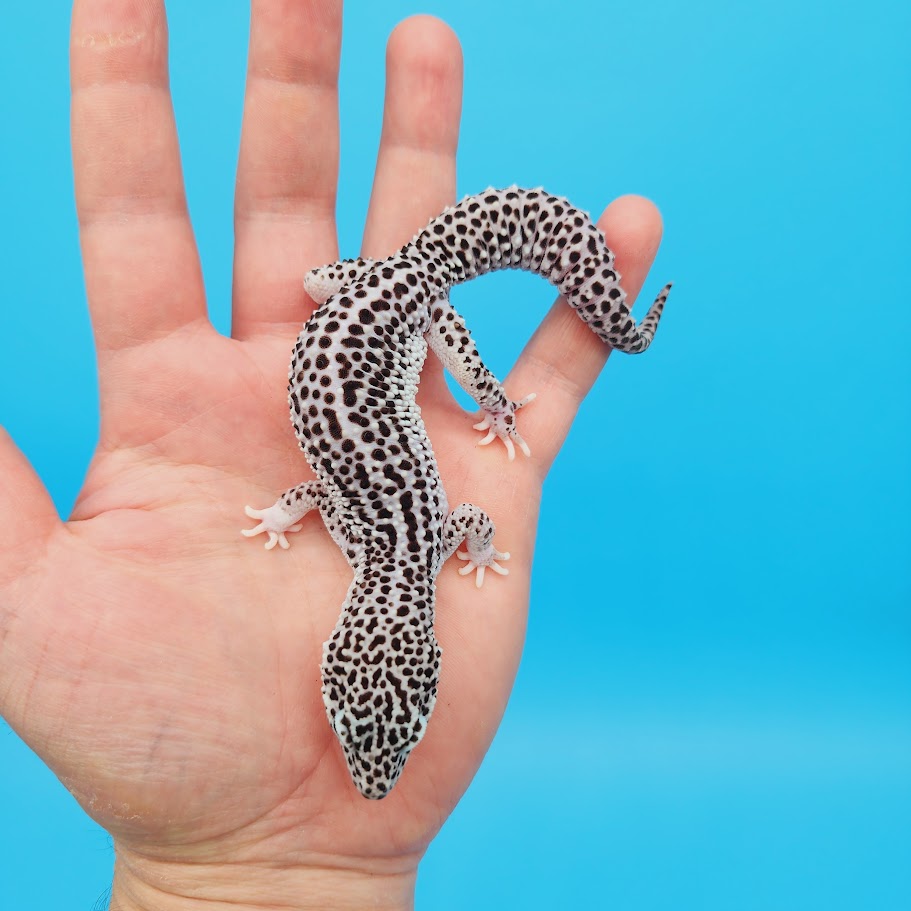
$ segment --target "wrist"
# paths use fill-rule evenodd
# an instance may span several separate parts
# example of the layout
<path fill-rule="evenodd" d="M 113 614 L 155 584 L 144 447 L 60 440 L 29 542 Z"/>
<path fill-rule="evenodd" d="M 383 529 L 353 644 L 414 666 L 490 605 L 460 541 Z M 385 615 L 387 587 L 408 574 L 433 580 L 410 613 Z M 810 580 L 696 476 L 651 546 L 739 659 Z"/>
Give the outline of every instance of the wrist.
<path fill-rule="evenodd" d="M 311 863 L 307 865 L 224 863 L 151 859 L 117 847 L 110 911 L 220 911 L 229 906 L 234 911 L 322 911 L 412 911 L 417 869 L 369 869 L 350 862 Z"/>

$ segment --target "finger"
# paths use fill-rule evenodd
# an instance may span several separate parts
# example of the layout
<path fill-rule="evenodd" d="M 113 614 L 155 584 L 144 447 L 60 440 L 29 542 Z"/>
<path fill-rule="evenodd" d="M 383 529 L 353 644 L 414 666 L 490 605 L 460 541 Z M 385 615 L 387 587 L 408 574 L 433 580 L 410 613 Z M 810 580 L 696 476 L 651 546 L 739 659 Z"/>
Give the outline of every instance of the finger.
<path fill-rule="evenodd" d="M 392 32 L 387 47 L 387 77 L 382 134 L 363 244 L 364 255 L 376 258 L 387 257 L 456 199 L 456 162 L 462 94 L 462 52 L 457 36 L 443 21 L 423 14 L 406 19 Z M 422 372 L 420 397 L 425 402 L 447 394 L 441 363 L 429 357 Z"/>
<path fill-rule="evenodd" d="M 162 0 L 75 0 L 71 28 L 72 139 L 76 198 L 88 296 L 100 355 L 156 337 L 205 316 L 205 303 L 199 262 L 186 205 L 176 132 L 168 84 L 166 20 Z"/>
<path fill-rule="evenodd" d="M 526 347 L 505 383 L 515 393 L 537 392 L 537 402 L 522 413 L 522 434 L 531 441 L 531 450 L 546 469 L 564 441 L 579 405 L 590 389 L 604 365 L 611 350 L 583 322 L 561 297 L 551 309 Z M 617 268 L 630 305 L 635 301 L 658 249 L 662 232 L 661 217 L 656 207 L 643 197 L 625 196 L 616 200 L 606 209 L 598 223 L 616 257 Z"/>
<path fill-rule="evenodd" d="M 240 338 L 286 330 L 289 323 L 297 325 L 304 319 L 302 279 L 307 269 L 338 259 L 334 215 L 338 170 L 339 139 L 337 82 L 341 39 L 342 3 L 335 0 L 253 0 L 246 93 L 238 170 L 235 215 L 236 249 L 233 335 Z"/>
<path fill-rule="evenodd" d="M 387 82 L 382 133 L 373 188 L 363 242 L 363 255 L 375 258 L 385 257 L 407 241 L 456 197 L 456 156 L 461 108 L 462 76 L 461 48 L 454 32 L 440 20 L 424 14 L 406 19 L 391 34 L 387 48 Z"/>
<path fill-rule="evenodd" d="M 60 525 L 56 510 L 47 491 L 28 461 L 3 428 L 0 428 L 0 587 L 16 582 L 26 568 L 33 567 L 51 532 Z M 4 626 L 2 611 L 11 601 L 5 597 L 0 597 L 0 643 Z"/>

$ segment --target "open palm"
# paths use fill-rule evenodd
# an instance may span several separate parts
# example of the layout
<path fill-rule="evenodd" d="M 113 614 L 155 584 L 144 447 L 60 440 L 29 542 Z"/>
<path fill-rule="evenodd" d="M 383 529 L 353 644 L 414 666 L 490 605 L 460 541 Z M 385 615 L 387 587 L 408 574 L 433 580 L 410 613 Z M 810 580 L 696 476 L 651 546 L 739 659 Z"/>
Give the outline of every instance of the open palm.
<path fill-rule="evenodd" d="M 565 305 L 553 308 L 506 383 L 513 396 L 538 393 L 519 424 L 533 457 L 509 463 L 502 447 L 477 448 L 471 419 L 454 402 L 432 357 L 425 367 L 419 399 L 451 504 L 469 500 L 485 508 L 497 524 L 496 546 L 512 553 L 509 577 L 490 577 L 481 591 L 448 565 L 439 578 L 436 631 L 444 653 L 439 699 L 429 730 L 390 798 L 368 802 L 354 789 L 322 706 L 318 662 L 350 579 L 350 569 L 314 513 L 286 551 L 270 552 L 240 535 L 244 505 L 268 506 L 280 491 L 310 476 L 289 424 L 284 387 L 292 342 L 313 305 L 301 290 L 305 269 L 337 258 L 334 218 L 338 149 L 336 81 L 341 27 L 340 4 L 254 0 L 247 94 L 237 187 L 233 338 L 219 336 L 207 320 L 201 275 L 186 208 L 168 89 L 164 10 L 160 2 L 76 0 L 72 50 L 74 159 L 85 271 L 98 351 L 103 426 L 97 452 L 70 522 L 61 523 L 40 482 L 7 438 L 0 449 L 0 711 L 116 841 L 119 875 L 146 881 L 191 857 L 198 865 L 242 864 L 251 869 L 305 868 L 410 878 L 426 846 L 468 785 L 501 719 L 521 651 L 540 485 L 578 406 L 604 362 L 607 351 Z M 420 17 L 403 22 L 390 39 L 384 128 L 364 243 L 364 255 L 386 256 L 454 198 L 461 64 L 456 37 L 436 20 Z M 637 293 L 660 239 L 660 220 L 651 204 L 629 196 L 612 204 L 601 220 L 631 295 Z"/>

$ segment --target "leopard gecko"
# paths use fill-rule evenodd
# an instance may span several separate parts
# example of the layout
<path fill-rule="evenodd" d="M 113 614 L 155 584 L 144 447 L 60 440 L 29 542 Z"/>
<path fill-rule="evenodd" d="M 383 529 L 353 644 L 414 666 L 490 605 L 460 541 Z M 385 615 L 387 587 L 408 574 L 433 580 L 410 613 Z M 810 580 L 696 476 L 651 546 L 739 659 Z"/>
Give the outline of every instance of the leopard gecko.
<path fill-rule="evenodd" d="M 318 305 L 297 339 L 289 371 L 289 406 L 298 442 L 317 478 L 284 492 L 273 506 L 245 511 L 260 523 L 244 535 L 267 534 L 266 548 L 288 548 L 287 533 L 299 530 L 303 515 L 316 508 L 354 573 L 335 628 L 322 648 L 322 695 L 330 725 L 339 740 L 354 784 L 365 798 L 385 798 L 398 779 L 408 756 L 424 735 L 435 703 L 442 655 L 434 635 L 435 581 L 445 561 L 455 553 L 464 563 L 460 574 L 475 572 L 479 588 L 487 569 L 505 575 L 508 555 L 494 548 L 495 525 L 480 507 L 465 503 L 450 509 L 415 397 L 428 347 L 484 412 L 475 428 L 487 433 L 480 443 L 502 440 L 512 460 L 516 447 L 528 456 L 529 448 L 516 429 L 516 413 L 535 396 L 512 401 L 482 361 L 462 318 L 449 302 L 449 287 L 485 273 L 506 268 L 527 269 L 551 281 L 582 320 L 608 345 L 626 353 L 644 352 L 653 338 L 671 285 L 664 287 L 638 327 L 632 319 L 610 249 L 590 217 L 559 196 L 513 186 L 468 197 L 445 210 L 390 258 L 380 261 L 357 258 L 314 269 L 304 278 L 305 289 Z"/>

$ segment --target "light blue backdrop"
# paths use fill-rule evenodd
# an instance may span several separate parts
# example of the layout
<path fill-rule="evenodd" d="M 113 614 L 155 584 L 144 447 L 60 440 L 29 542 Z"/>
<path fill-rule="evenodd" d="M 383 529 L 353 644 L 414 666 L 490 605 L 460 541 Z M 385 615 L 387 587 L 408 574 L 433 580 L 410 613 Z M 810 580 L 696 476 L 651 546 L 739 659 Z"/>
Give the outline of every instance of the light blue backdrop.
<path fill-rule="evenodd" d="M 644 360 L 615 358 L 586 404 L 546 488 L 527 649 L 507 718 L 475 782 L 426 857 L 417 893 L 421 909 L 578 908 L 645 909 L 908 909 L 911 905 L 911 370 L 907 277 L 911 191 L 908 176 L 911 9 L 905 2 L 828 0 L 576 2 L 353 2 L 347 8 L 342 84 L 343 152 L 340 221 L 344 252 L 356 252 L 380 128 L 384 40 L 397 20 L 414 12 L 436 12 L 455 28 L 465 45 L 466 77 L 459 188 L 466 193 L 497 183 L 543 184 L 593 211 L 623 192 L 641 192 L 658 201 L 666 221 L 665 244 L 643 294 L 650 299 L 665 278 L 676 282 L 658 343 Z M 0 417 L 37 466 L 64 513 L 72 502 L 96 435 L 95 379 L 79 262 L 67 142 L 67 8 L 54 4 L 8 4 L 2 57 L 3 315 Z M 216 321 L 228 325 L 232 181 L 239 127 L 247 20 L 243 3 L 171 3 L 173 80 L 191 202 Z M 109 841 L 8 729 L 0 725 L 0 908 L 90 908 L 106 888 L 113 860 Z M 497 372 L 504 374 L 553 296 L 547 285 L 524 276 L 493 276 L 464 289 L 461 306 Z M 51 351 L 68 353 L 66 401 L 52 396 Z M 593 559 L 592 541 L 610 542 Z"/>

